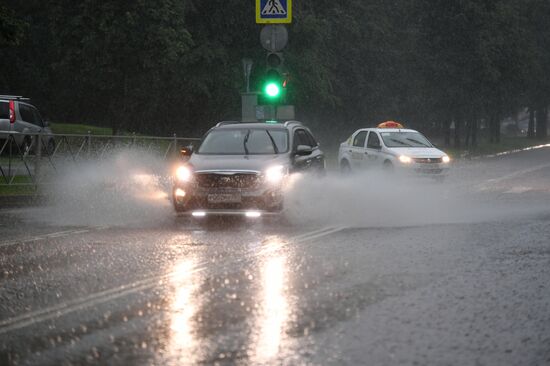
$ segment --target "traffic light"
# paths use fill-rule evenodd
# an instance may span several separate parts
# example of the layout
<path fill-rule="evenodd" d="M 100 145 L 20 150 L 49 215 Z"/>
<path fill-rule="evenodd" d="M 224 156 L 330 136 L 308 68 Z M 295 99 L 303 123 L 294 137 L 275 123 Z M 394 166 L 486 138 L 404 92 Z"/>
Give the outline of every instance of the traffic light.
<path fill-rule="evenodd" d="M 283 65 L 284 61 L 282 53 L 278 52 L 268 52 L 266 59 L 266 73 L 263 81 L 262 92 L 265 104 L 277 104 L 283 102 L 284 94 L 285 78 L 283 72 Z"/>

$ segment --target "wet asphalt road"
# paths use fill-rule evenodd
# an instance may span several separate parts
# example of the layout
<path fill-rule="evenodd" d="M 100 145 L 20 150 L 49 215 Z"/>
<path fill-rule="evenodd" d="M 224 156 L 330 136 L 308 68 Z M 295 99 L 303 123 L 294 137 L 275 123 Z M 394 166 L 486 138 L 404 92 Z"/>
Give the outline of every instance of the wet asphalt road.
<path fill-rule="evenodd" d="M 0 365 L 185 365 L 190 364 L 349 365 L 550 365 L 550 149 L 546 148 L 457 164 L 444 188 L 436 187 L 444 204 L 430 201 L 426 209 L 418 207 L 424 201 L 391 202 L 392 207 L 365 207 L 368 219 L 320 220 L 193 222 L 177 217 L 120 225 L 66 225 L 39 220 L 34 208 L 0 210 Z M 407 219 L 393 214 L 392 206 L 407 210 Z M 342 216 L 333 202 L 334 215 Z"/>

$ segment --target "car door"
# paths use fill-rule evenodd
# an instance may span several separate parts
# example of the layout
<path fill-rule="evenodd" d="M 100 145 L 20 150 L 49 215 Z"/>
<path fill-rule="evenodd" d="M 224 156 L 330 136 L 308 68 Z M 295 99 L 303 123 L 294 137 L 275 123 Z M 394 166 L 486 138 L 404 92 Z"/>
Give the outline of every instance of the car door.
<path fill-rule="evenodd" d="M 352 145 L 348 148 L 349 150 L 351 161 L 350 163 L 353 170 L 360 170 L 365 168 L 365 145 L 366 139 L 368 132 L 363 130 L 358 132 L 352 139 Z"/>
<path fill-rule="evenodd" d="M 367 140 L 367 144 L 365 150 L 365 157 L 364 163 L 365 167 L 371 168 L 375 166 L 380 164 L 381 159 L 381 144 L 380 139 L 378 135 L 375 131 L 370 131 Z"/>
<path fill-rule="evenodd" d="M 318 171 L 324 171 L 325 167 L 324 154 L 319 147 L 319 144 L 312 134 L 307 128 L 305 130 L 306 135 L 312 149 L 312 154 L 310 155 L 311 163 L 307 168 Z"/>

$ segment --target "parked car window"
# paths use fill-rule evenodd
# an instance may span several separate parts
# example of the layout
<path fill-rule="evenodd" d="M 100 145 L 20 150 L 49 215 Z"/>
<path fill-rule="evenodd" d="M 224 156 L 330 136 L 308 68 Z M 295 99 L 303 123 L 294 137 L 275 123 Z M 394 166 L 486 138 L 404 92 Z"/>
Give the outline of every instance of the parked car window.
<path fill-rule="evenodd" d="M 32 111 L 34 116 L 34 124 L 35 124 L 40 127 L 44 127 L 43 119 L 42 118 L 39 112 L 36 108 L 31 108 Z"/>
<path fill-rule="evenodd" d="M 360 147 L 364 147 L 367 134 L 367 131 L 362 131 L 358 133 L 353 140 L 353 146 Z"/>
<path fill-rule="evenodd" d="M 0 119 L 9 119 L 9 103 L 7 102 L 0 102 Z"/>
<path fill-rule="evenodd" d="M 22 104 L 19 105 L 19 110 L 22 120 L 26 122 L 33 123 L 34 125 L 35 121 L 34 116 L 32 111 L 31 108 L 26 105 Z"/>
<path fill-rule="evenodd" d="M 381 144 L 380 145 L 380 140 L 378 136 L 375 132 L 370 132 L 369 137 L 368 135 L 367 147 L 370 148 L 380 148 Z"/>

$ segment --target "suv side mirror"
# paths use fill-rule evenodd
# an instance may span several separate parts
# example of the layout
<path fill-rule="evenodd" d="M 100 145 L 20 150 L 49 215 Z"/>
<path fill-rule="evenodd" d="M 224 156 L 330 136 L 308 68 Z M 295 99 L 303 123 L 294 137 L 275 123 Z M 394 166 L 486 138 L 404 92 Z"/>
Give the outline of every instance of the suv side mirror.
<path fill-rule="evenodd" d="M 188 146 L 180 149 L 180 153 L 182 157 L 187 158 L 191 156 L 193 152 L 193 150 L 192 146 Z"/>
<path fill-rule="evenodd" d="M 313 151 L 313 150 L 310 146 L 304 145 L 298 145 L 296 149 L 296 155 L 301 156 L 305 156 L 310 155 Z"/>

